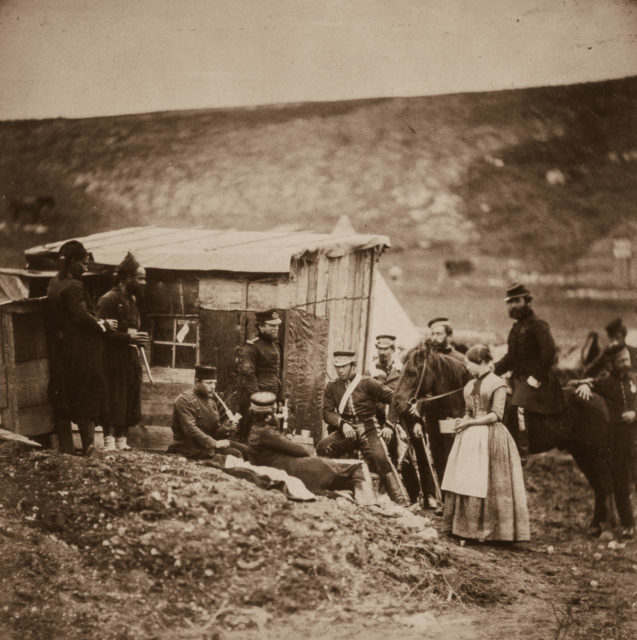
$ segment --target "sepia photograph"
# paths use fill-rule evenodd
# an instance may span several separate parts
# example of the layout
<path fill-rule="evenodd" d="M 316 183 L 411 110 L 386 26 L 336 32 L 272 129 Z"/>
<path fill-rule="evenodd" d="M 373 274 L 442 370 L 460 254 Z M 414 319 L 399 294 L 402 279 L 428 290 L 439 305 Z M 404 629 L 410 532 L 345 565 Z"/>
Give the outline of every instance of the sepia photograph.
<path fill-rule="evenodd" d="M 634 0 L 62 0 L 0 0 L 0 637 L 9 640 L 627 640 L 637 638 L 637 4 Z"/>

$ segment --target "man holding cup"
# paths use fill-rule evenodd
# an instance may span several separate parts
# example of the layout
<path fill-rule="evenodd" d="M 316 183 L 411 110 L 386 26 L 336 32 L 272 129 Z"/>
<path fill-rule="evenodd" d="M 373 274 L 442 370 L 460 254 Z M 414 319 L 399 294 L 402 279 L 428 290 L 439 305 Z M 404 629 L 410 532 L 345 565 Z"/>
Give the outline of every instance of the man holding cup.
<path fill-rule="evenodd" d="M 107 424 L 103 424 L 104 434 L 104 450 L 109 451 L 130 449 L 127 442 L 128 427 L 138 424 L 141 418 L 141 382 L 142 372 L 139 357 L 138 348 L 142 348 L 149 344 L 148 332 L 140 331 L 141 319 L 138 303 L 146 285 L 146 271 L 129 252 L 116 269 L 116 285 L 100 298 L 97 305 L 97 315 L 101 318 L 117 320 L 118 329 L 107 334 L 105 338 L 105 354 L 110 406 Z"/>

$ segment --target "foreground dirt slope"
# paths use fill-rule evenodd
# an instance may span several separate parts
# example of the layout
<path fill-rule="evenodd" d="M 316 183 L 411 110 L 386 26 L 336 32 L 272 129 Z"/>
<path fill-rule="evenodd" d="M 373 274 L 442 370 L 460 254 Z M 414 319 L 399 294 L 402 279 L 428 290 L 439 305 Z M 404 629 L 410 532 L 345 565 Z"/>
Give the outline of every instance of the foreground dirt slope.
<path fill-rule="evenodd" d="M 590 499 L 578 473 L 566 458 L 541 458 L 532 464 L 528 482 L 534 526 L 534 542 L 519 547 L 461 546 L 454 540 L 424 541 L 406 519 L 390 519 L 364 511 L 343 499 L 320 498 L 314 503 L 292 503 L 277 492 L 267 492 L 215 469 L 166 456 L 137 452 L 93 459 L 64 456 L 50 452 L 27 452 L 9 444 L 0 446 L 0 636 L 4 638 L 405 638 L 631 638 L 637 597 L 635 543 L 614 549 L 583 536 Z"/>

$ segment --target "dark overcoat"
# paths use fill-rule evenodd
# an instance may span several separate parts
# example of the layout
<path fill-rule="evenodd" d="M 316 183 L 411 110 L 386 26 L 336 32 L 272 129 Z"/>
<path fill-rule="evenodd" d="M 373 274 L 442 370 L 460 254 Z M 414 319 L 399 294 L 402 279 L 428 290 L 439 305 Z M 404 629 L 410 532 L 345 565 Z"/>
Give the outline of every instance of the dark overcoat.
<path fill-rule="evenodd" d="M 301 479 L 307 488 L 312 491 L 346 489 L 353 489 L 353 483 L 356 478 L 363 479 L 361 462 L 343 463 L 337 463 L 327 458 L 312 456 L 299 444 L 291 441 L 281 433 L 267 420 L 257 421 L 252 424 L 248 442 L 250 450 L 250 460 L 253 464 L 272 467 L 286 471 L 290 475 Z"/>
<path fill-rule="evenodd" d="M 57 420 L 91 420 L 101 424 L 108 414 L 108 394 L 104 348 L 104 331 L 94 313 L 93 303 L 85 286 L 81 281 L 71 277 L 61 278 L 57 274 L 48 284 L 47 295 L 52 325 L 52 338 L 49 395 Z"/>
<path fill-rule="evenodd" d="M 558 413 L 564 409 L 564 401 L 559 381 L 552 371 L 556 357 L 556 347 L 548 323 L 537 317 L 530 308 L 524 316 L 515 322 L 508 336 L 507 353 L 495 365 L 495 374 L 501 375 L 510 371 L 513 387 L 512 404 L 532 412 L 548 415 Z M 539 388 L 532 387 L 527 381 L 530 376 L 534 377 L 540 384 Z"/>
<path fill-rule="evenodd" d="M 128 332 L 129 329 L 139 330 L 140 326 L 140 314 L 135 299 L 125 293 L 118 287 L 114 287 L 100 298 L 97 304 L 97 314 L 100 318 L 117 319 L 118 329 L 107 333 L 105 337 L 105 352 L 109 391 L 109 411 L 108 426 L 129 427 L 138 424 L 141 419 L 141 379 L 142 373 L 137 350 Z"/>

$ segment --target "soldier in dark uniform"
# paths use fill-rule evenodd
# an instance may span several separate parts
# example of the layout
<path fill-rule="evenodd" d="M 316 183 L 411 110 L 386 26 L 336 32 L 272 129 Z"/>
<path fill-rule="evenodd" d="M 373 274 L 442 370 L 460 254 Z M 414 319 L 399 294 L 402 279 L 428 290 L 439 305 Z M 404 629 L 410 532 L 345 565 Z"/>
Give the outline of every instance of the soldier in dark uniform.
<path fill-rule="evenodd" d="M 249 411 L 251 395 L 259 391 L 273 392 L 279 403 L 282 399 L 281 362 L 281 353 L 278 341 L 281 320 L 276 310 L 270 310 L 256 313 L 258 336 L 248 341 L 239 354 L 238 369 L 239 395 L 239 413 L 243 416 L 239 429 L 239 436 L 242 441 L 247 438 L 249 430 Z"/>
<path fill-rule="evenodd" d="M 128 428 L 138 424 L 141 419 L 141 384 L 142 374 L 137 347 L 145 347 L 149 341 L 148 334 L 139 330 L 141 326 L 141 318 L 138 306 L 138 297 L 142 294 L 146 284 L 146 271 L 137 261 L 129 252 L 116 270 L 117 284 L 99 299 L 97 305 L 97 315 L 101 318 L 115 318 L 118 322 L 118 329 L 106 335 L 105 349 L 109 389 L 109 417 L 104 426 L 104 450 L 108 451 L 129 449 L 127 441 Z"/>
<path fill-rule="evenodd" d="M 366 480 L 362 461 L 337 461 L 312 455 L 301 445 L 292 441 L 280 432 L 275 414 L 276 395 L 268 392 L 257 392 L 251 396 L 250 415 L 251 427 L 249 437 L 250 460 L 253 464 L 285 470 L 290 475 L 301 479 L 310 491 L 331 490 L 351 490 L 359 503 L 368 505 L 375 502 L 370 481 Z"/>
<path fill-rule="evenodd" d="M 610 370 L 603 371 L 597 378 L 583 382 L 575 392 L 586 401 L 591 398 L 591 390 L 601 395 L 605 400 L 610 416 L 610 443 L 612 466 L 613 492 L 622 530 L 622 537 L 633 538 L 635 524 L 630 495 L 630 478 L 634 465 L 633 439 L 637 424 L 637 375 L 632 368 L 630 354 L 625 345 L 615 344 L 605 350 L 606 361 L 610 363 Z"/>
<path fill-rule="evenodd" d="M 430 330 L 430 337 L 434 351 L 453 358 L 461 362 L 466 365 L 467 361 L 465 355 L 454 348 L 450 341 L 453 334 L 453 330 L 448 317 L 437 317 L 432 319 L 427 323 Z"/>
<path fill-rule="evenodd" d="M 561 413 L 565 406 L 560 384 L 552 370 L 556 357 L 556 347 L 548 324 L 536 316 L 531 306 L 532 296 L 524 285 L 516 284 L 508 287 L 505 299 L 509 315 L 515 322 L 509 334 L 507 353 L 495 364 L 494 371 L 497 376 L 510 372 L 513 391 L 511 403 L 517 409 L 518 427 L 518 445 L 523 462 L 528 455 L 528 434 L 527 427 L 534 414 L 549 416 Z"/>
<path fill-rule="evenodd" d="M 608 346 L 618 345 L 626 348 L 629 354 L 632 369 L 637 371 L 637 348 L 626 344 L 627 329 L 621 318 L 616 318 L 607 324 L 605 328 L 608 339 Z M 593 377 L 598 375 L 604 371 L 610 371 L 611 364 L 605 351 L 602 351 L 584 370 L 584 377 Z"/>
<path fill-rule="evenodd" d="M 195 368 L 195 378 L 193 388 L 180 394 L 174 402 L 172 424 L 173 442 L 168 449 L 168 453 L 179 454 L 192 459 L 201 459 L 219 455 L 233 455 L 237 457 L 247 457 L 247 446 L 230 439 L 236 428 L 236 421 L 231 421 L 223 414 L 214 397 L 217 378 L 217 367 L 199 364 Z"/>
<path fill-rule="evenodd" d="M 104 335 L 117 327 L 117 322 L 100 319 L 95 315 L 92 300 L 81 279 L 88 266 L 90 257 L 86 249 L 79 241 L 71 240 L 62 245 L 59 252 L 61 266 L 57 275 L 50 280 L 47 290 L 47 296 L 53 327 L 52 337 L 49 394 L 63 452 L 72 453 L 71 421 L 78 425 L 84 454 L 90 453 L 94 444 L 94 424 L 103 422 L 108 413 L 108 394 L 104 350 Z"/>
<path fill-rule="evenodd" d="M 328 383 L 324 391 L 323 418 L 327 424 L 329 435 L 317 444 L 317 454 L 329 458 L 336 458 L 360 449 L 368 464 L 374 468 L 379 475 L 389 497 L 395 502 L 404 506 L 409 506 L 409 500 L 396 471 L 391 462 L 386 446 L 381 440 L 376 414 L 377 404 L 389 404 L 392 399 L 392 390 L 373 378 L 356 375 L 356 354 L 352 351 L 337 351 L 333 353 L 338 379 Z M 383 430 L 392 431 L 390 423 L 386 422 Z"/>

